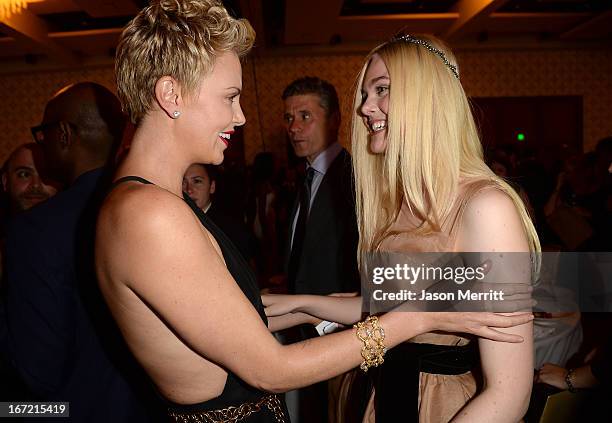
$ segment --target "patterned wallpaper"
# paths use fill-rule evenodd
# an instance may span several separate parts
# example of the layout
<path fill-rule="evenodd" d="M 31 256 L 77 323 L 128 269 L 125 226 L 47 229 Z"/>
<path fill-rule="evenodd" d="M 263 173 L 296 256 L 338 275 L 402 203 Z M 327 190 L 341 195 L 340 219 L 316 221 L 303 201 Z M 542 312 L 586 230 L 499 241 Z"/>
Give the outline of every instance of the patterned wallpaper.
<path fill-rule="evenodd" d="M 595 50 L 465 51 L 461 51 L 457 54 L 462 74 L 462 80 L 468 95 L 480 97 L 576 95 L 583 96 L 584 116 L 583 138 L 585 150 L 591 150 L 599 139 L 612 134 L 612 50 Z M 340 135 L 342 144 L 349 146 L 347 140 L 351 91 L 364 55 L 345 55 L 341 56 L 321 55 L 317 56 L 266 57 L 250 58 L 243 66 L 244 89 L 241 103 L 248 121 L 244 129 L 246 158 L 249 163 L 259 151 L 271 151 L 282 161 L 286 156 L 286 142 L 281 119 L 283 109 L 280 97 L 284 87 L 294 79 L 307 75 L 316 75 L 331 82 L 338 89 L 343 115 L 343 122 Z M 114 81 L 112 65 L 68 71 L 47 71 L 0 75 L 0 85 L 4 87 L 5 99 L 0 105 L 0 159 L 4 160 L 11 150 L 19 144 L 30 140 L 29 127 L 40 122 L 46 100 L 61 87 L 72 82 L 90 80 L 100 83 L 114 90 Z"/>
<path fill-rule="evenodd" d="M 82 81 L 93 81 L 101 84 L 116 92 L 112 66 L 103 66 L 105 67 L 87 68 L 78 70 L 62 71 L 33 72 L 29 73 L 0 75 L 0 84 L 5 87 L 5 99 L 0 104 L 0 157 L 3 163 L 12 150 L 21 143 L 34 141 L 29 128 L 40 123 L 46 102 L 53 94 L 63 87 L 71 83 Z"/>

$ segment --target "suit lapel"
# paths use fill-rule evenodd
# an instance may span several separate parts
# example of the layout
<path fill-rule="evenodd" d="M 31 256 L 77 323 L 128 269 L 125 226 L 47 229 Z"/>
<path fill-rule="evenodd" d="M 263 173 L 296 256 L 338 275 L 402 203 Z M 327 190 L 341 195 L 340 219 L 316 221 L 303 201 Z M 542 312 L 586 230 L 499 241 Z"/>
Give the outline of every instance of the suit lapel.
<path fill-rule="evenodd" d="M 338 195 L 339 191 L 336 186 L 340 181 L 340 172 L 343 166 L 347 156 L 347 152 L 343 149 L 334 160 L 328 169 L 321 182 L 314 199 L 311 208 L 305 235 L 304 249 L 311 247 L 316 246 L 316 235 L 320 231 L 330 227 L 324 222 L 334 218 L 334 208 L 335 200 L 334 196 Z"/>

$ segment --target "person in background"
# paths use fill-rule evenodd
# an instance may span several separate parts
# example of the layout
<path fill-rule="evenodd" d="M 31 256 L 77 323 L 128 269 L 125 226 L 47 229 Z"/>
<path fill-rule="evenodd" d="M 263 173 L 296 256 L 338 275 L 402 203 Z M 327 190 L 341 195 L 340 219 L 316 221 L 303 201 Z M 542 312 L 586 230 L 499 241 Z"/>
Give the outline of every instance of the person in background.
<path fill-rule="evenodd" d="M 358 233 L 356 223 L 350 155 L 338 142 L 338 134 L 340 123 L 340 109 L 336 90 L 330 83 L 315 77 L 304 77 L 291 82 L 283 91 L 285 128 L 296 155 L 306 161 L 306 176 L 298 191 L 298 197 L 289 221 L 291 225 L 287 269 L 288 293 L 309 294 L 328 294 L 336 292 L 359 292 L 359 278 L 356 259 Z"/>
<path fill-rule="evenodd" d="M 245 259 L 254 267 L 254 236 L 250 234 L 245 224 L 234 218 L 230 215 L 224 212 L 213 199 L 217 188 L 217 171 L 216 167 L 209 164 L 201 164 L 197 163 L 191 165 L 187 170 L 183 178 L 183 192 L 187 194 L 195 203 L 230 239 L 239 250 Z"/>
<path fill-rule="evenodd" d="M 127 349 L 98 291 L 93 262 L 93 238 L 98 207 L 109 183 L 107 164 L 122 135 L 124 118 L 118 100 L 107 88 L 92 82 L 82 82 L 63 87 L 47 103 L 41 124 L 31 129 L 36 141 L 42 148 L 50 177 L 67 186 L 65 190 L 43 203 L 15 217 L 7 229 L 6 240 L 6 292 L 0 303 L 0 334 L 3 333 L 0 348 L 23 380 L 36 401 L 68 401 L 70 417 L 73 422 L 148 422 L 155 413 L 155 397 L 142 372 Z"/>
<path fill-rule="evenodd" d="M 34 143 L 26 143 L 19 146 L 9 155 L 2 168 L 2 186 L 7 197 L 9 214 L 13 215 L 26 210 L 48 199 L 57 193 L 60 187 L 58 183 L 54 181 L 50 181 L 45 174 L 45 164 L 40 146 Z"/>
<path fill-rule="evenodd" d="M 0 288 L 2 290 L 4 246 L 4 237 L 6 226 L 13 217 L 48 199 L 56 194 L 60 186 L 57 182 L 51 181 L 46 177 L 44 160 L 40 146 L 34 143 L 20 144 L 9 156 L 2 167 L 2 182 L 3 192 L 0 228 Z M 0 378 L 3 382 L 0 386 L 0 400 L 25 400 L 31 396 L 21 379 L 7 362 L 0 357 Z"/>

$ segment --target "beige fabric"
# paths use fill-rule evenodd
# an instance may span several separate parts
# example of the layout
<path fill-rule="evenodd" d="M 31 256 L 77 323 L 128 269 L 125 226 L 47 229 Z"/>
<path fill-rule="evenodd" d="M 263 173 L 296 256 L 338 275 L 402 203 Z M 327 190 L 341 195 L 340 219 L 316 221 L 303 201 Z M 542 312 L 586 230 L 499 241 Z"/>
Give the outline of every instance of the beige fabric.
<path fill-rule="evenodd" d="M 380 251 L 397 252 L 447 252 L 454 251 L 456 238 L 465 206 L 474 195 L 482 190 L 496 187 L 495 182 L 486 180 L 477 180 L 462 183 L 459 188 L 457 198 L 448 220 L 442 223 L 442 231 L 425 236 L 414 234 L 414 229 L 420 226 L 422 222 L 415 218 L 410 211 L 407 203 L 403 203 L 398 217 L 389 230 L 390 235 L 383 240 L 380 247 Z M 419 422 L 424 423 L 447 423 L 476 393 L 476 383 L 472 374 L 469 372 L 461 375 L 444 375 L 421 373 L 419 383 L 419 396 L 418 400 L 419 414 Z M 471 339 L 456 334 L 438 333 L 426 333 L 412 338 L 409 342 L 443 345 L 467 345 Z M 363 419 L 364 423 L 375 423 L 374 404 L 374 392 L 370 399 Z"/>

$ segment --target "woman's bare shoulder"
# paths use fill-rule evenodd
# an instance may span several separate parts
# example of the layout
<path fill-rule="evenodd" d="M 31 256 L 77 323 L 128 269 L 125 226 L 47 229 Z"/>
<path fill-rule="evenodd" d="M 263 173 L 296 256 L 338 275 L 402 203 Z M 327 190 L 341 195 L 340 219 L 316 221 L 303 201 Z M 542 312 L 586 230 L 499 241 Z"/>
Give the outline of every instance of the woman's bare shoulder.
<path fill-rule="evenodd" d="M 475 216 L 473 215 L 494 216 L 503 213 L 517 214 L 516 207 L 511 197 L 497 185 L 490 184 L 481 188 L 470 197 L 466 204 L 465 213 L 467 218 Z"/>
<path fill-rule="evenodd" d="M 118 262 L 128 258 L 134 259 L 148 252 L 153 253 L 154 246 L 162 247 L 172 245 L 181 245 L 202 241 L 202 237 L 195 234 L 202 233 L 203 229 L 194 213 L 184 200 L 168 191 L 152 185 L 143 185 L 132 184 L 122 187 L 118 187 L 110 193 L 102 207 L 98 219 L 96 244 L 99 252 L 111 254 Z M 115 245 L 121 245 L 122 257 L 116 257 Z"/>
<path fill-rule="evenodd" d="M 511 196 L 497 186 L 489 186 L 480 190 L 471 197 L 465 206 L 458 238 L 458 243 L 463 251 L 527 251 L 528 249 L 525 232 L 519 211 Z"/>
<path fill-rule="evenodd" d="M 99 223 L 112 224 L 113 228 L 118 229 L 124 227 L 161 225 L 183 219 L 193 220 L 193 214 L 184 200 L 168 191 L 154 185 L 136 184 L 127 184 L 116 188 L 110 193 L 104 202 L 100 212 Z"/>

